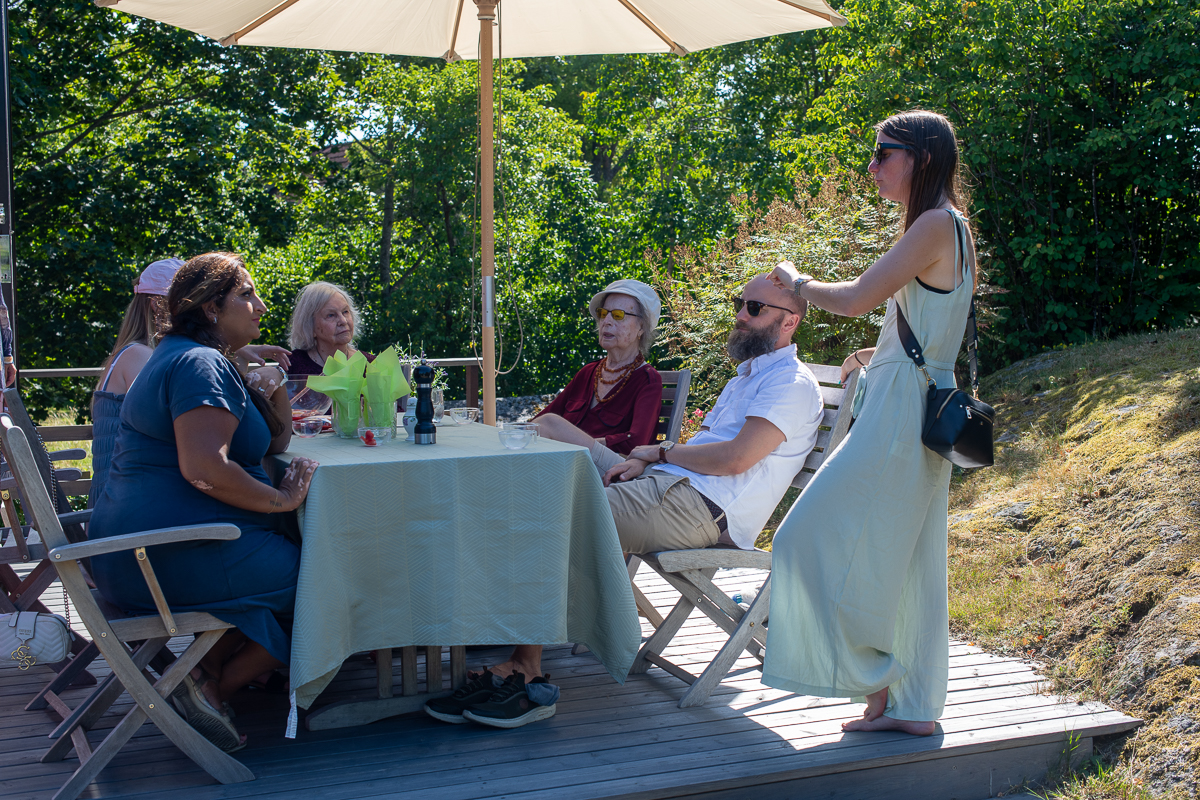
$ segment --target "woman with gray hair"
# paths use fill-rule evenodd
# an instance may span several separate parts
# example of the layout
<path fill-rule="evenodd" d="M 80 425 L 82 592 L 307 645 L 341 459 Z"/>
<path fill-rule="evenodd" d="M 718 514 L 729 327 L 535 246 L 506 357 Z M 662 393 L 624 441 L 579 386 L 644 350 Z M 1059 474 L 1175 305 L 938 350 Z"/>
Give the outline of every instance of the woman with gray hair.
<path fill-rule="evenodd" d="M 648 444 L 654 440 L 662 399 L 662 379 L 658 372 L 644 361 L 653 342 L 661 308 L 660 300 L 652 288 L 643 282 L 625 279 L 612 282 L 592 298 L 588 308 L 596 324 L 600 347 L 607 352 L 604 358 L 584 366 L 557 397 L 535 418 L 541 436 L 595 449 L 605 447 L 625 457 L 636 446 Z"/>
<path fill-rule="evenodd" d="M 352 345 L 359 327 L 360 317 L 352 298 L 343 287 L 327 282 L 319 281 L 309 284 L 298 294 L 292 318 L 289 345 L 292 349 L 288 371 L 290 375 L 321 375 L 327 358 L 339 351 L 348 357 L 356 352 Z M 365 354 L 368 361 L 374 360 L 373 354 Z"/>

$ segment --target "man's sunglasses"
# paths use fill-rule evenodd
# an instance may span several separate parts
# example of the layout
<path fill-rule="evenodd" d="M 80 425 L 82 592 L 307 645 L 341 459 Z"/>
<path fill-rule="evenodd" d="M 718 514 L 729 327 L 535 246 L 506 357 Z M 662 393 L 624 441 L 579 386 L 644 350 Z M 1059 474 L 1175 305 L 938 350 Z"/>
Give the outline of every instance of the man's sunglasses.
<path fill-rule="evenodd" d="M 605 319 L 610 313 L 615 321 L 622 321 L 626 316 L 639 317 L 640 315 L 625 311 L 621 309 L 608 309 L 600 307 L 597 312 L 599 319 Z"/>
<path fill-rule="evenodd" d="M 911 151 L 914 149 L 907 145 L 891 143 L 877 143 L 876 147 L 873 154 L 873 158 L 876 163 L 882 164 L 887 159 L 889 150 L 906 150 Z"/>
<path fill-rule="evenodd" d="M 736 313 L 740 312 L 744 305 L 751 317 L 758 317 L 764 307 L 779 309 L 791 314 L 799 313 L 791 309 L 757 301 L 745 300 L 741 297 L 733 297 L 732 300 Z"/>

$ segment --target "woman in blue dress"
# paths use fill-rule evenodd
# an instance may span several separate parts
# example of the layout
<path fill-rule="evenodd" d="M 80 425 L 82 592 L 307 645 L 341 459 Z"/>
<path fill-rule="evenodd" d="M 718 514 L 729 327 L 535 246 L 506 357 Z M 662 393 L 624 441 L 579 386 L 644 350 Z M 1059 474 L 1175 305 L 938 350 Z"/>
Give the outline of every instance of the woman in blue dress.
<path fill-rule="evenodd" d="M 259 322 L 266 309 L 238 255 L 211 252 L 190 260 L 177 274 L 168 293 L 169 329 L 125 396 L 109 477 L 87 530 L 93 539 L 171 526 L 229 523 L 239 526 L 241 538 L 231 541 L 188 542 L 149 548 L 149 556 L 170 607 L 176 612 L 205 611 L 238 628 L 224 636 L 178 689 L 172 700 L 191 725 L 227 752 L 244 745 L 225 710 L 225 701 L 255 678 L 287 663 L 290 645 L 285 627 L 293 613 L 300 549 L 277 532 L 274 514 L 294 510 L 305 498 L 316 463 L 300 457 L 291 462 L 278 488 L 273 487 L 260 463 L 266 455 L 285 451 L 290 441 L 290 409 L 283 386 L 257 371 L 244 378 L 233 362 L 234 353 L 259 335 Z M 156 608 L 131 552 L 94 557 L 91 571 L 102 593 L 120 608 L 133 613 L 153 613 Z"/>

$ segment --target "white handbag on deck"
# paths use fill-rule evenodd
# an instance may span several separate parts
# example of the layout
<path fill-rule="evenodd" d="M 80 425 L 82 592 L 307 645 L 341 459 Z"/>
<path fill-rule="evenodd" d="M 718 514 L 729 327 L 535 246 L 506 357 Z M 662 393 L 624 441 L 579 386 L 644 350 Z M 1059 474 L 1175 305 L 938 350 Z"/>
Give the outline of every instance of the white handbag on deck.
<path fill-rule="evenodd" d="M 26 611 L 0 615 L 0 667 L 15 667 L 23 671 L 36 664 L 54 664 L 65 660 L 70 652 L 71 643 L 74 637 L 65 619 L 53 614 Z"/>

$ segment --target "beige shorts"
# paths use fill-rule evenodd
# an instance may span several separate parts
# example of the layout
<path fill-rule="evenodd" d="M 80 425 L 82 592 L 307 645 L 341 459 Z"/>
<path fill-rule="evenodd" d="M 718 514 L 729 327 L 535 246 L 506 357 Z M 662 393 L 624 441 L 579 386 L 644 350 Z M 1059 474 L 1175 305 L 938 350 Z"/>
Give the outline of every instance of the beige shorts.
<path fill-rule="evenodd" d="M 623 552 L 639 554 L 650 552 L 711 547 L 718 542 L 720 532 L 701 496 L 690 484 L 688 478 L 649 469 L 641 476 L 629 482 L 614 482 L 605 490 L 610 504 Z"/>

